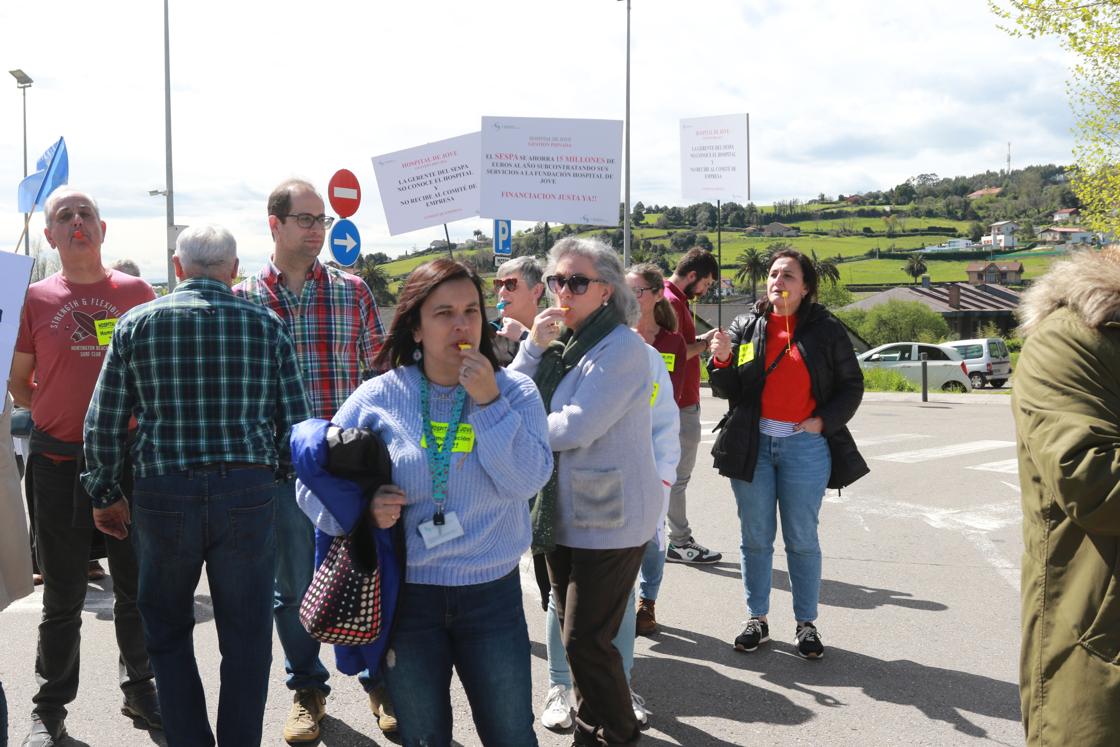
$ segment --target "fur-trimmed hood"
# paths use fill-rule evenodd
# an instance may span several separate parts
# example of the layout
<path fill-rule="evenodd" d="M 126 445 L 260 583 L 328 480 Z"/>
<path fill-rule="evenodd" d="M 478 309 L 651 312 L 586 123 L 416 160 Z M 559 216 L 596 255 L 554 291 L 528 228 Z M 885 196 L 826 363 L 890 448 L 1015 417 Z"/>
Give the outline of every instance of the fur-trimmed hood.
<path fill-rule="evenodd" d="M 1055 263 L 1047 274 L 1024 292 L 1017 312 L 1020 322 L 1019 333 L 1024 337 L 1028 336 L 1055 310 L 1065 307 L 1071 309 L 1088 327 L 1097 328 L 1108 322 L 1120 322 L 1120 248 L 1109 248 L 1102 251 L 1084 251 L 1073 254 L 1067 259 Z"/>

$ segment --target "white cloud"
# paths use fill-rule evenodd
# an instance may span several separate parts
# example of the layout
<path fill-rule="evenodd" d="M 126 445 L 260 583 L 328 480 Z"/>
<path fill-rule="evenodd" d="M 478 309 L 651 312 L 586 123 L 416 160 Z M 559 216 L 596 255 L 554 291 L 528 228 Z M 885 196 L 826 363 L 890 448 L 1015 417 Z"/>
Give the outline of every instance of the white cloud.
<path fill-rule="evenodd" d="M 386 228 L 369 159 L 372 155 L 473 131 L 482 115 L 623 117 L 625 9 L 612 0 L 567 0 L 563 4 L 500 0 L 471 3 L 436 0 L 420 3 L 171 1 L 176 223 L 221 222 L 235 231 L 245 266 L 257 267 L 270 251 L 264 201 L 273 184 L 290 175 L 306 176 L 322 187 L 336 168 L 351 168 L 364 183 L 364 204 L 356 217 L 366 250 L 395 252 L 442 238 L 441 228 L 390 238 Z M 1010 140 L 1014 165 L 1070 161 L 1070 117 L 1063 84 L 1067 59 L 1052 41 L 1010 39 L 999 30 L 983 3 L 961 0 L 763 2 L 634 0 L 632 18 L 632 200 L 679 203 L 678 118 L 750 111 L 755 201 L 889 187 L 917 173 L 966 174 L 1001 166 Z M 58 134 L 67 137 L 72 181 L 99 196 L 110 231 L 106 257 L 132 256 L 151 278 L 163 278 L 164 200 L 146 193 L 164 186 L 162 14 L 160 3 L 125 0 L 104 4 L 60 0 L 0 7 L 0 63 L 25 69 L 36 81 L 28 93 L 29 159 L 33 160 Z M 23 224 L 15 205 L 15 188 L 22 174 L 20 99 L 14 88 L 0 97 L 0 239 L 13 245 Z M 453 238 L 467 237 L 482 221 L 451 225 Z"/>

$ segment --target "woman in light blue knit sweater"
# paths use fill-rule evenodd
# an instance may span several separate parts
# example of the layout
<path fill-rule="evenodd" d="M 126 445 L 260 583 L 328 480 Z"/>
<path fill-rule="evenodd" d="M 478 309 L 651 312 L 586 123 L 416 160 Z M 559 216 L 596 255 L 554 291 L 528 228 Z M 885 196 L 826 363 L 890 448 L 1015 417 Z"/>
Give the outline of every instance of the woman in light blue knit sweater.
<path fill-rule="evenodd" d="M 377 490 L 370 507 L 375 522 L 383 530 L 401 520 L 406 540 L 405 576 L 383 671 L 394 703 L 404 745 L 450 745 L 452 733 L 449 683 L 453 666 L 466 689 L 480 740 L 487 746 L 525 747 L 538 744 L 532 728 L 530 649 L 520 586 L 519 559 L 530 543 L 529 498 L 545 484 L 553 468 L 545 414 L 537 389 L 526 375 L 498 369 L 488 337 L 483 334 L 484 310 L 481 283 L 472 269 L 450 259 L 439 259 L 416 268 L 404 283 L 394 322 L 378 361 L 392 369 L 357 388 L 332 420 L 340 426 L 369 428 L 384 441 L 392 458 L 394 484 Z M 324 510 L 314 520 L 325 532 L 338 531 Z"/>

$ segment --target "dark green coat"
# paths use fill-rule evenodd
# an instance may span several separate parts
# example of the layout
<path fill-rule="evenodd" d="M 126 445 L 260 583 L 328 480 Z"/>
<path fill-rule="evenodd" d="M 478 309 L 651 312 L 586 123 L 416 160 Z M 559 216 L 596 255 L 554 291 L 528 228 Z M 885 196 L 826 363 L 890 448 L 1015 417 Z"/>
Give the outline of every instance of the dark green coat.
<path fill-rule="evenodd" d="M 1020 311 L 1027 339 L 1014 374 L 1013 409 L 1016 425 L 1023 514 L 1021 704 L 1028 745 L 1112 746 L 1120 744 L 1120 437 L 1120 254 L 1114 260 L 1098 253 L 1085 253 L 1057 266 L 1025 295 Z"/>

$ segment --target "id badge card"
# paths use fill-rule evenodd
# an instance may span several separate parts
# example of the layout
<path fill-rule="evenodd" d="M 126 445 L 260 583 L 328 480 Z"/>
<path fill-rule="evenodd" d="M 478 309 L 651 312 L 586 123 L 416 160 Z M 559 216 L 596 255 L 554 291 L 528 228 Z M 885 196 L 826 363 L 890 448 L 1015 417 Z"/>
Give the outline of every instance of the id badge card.
<path fill-rule="evenodd" d="M 444 523 L 440 525 L 435 524 L 433 520 L 429 520 L 420 524 L 418 528 L 426 548 L 430 549 L 462 536 L 464 532 L 455 512 L 446 512 L 444 516 Z"/>

